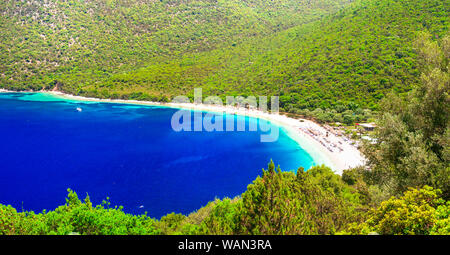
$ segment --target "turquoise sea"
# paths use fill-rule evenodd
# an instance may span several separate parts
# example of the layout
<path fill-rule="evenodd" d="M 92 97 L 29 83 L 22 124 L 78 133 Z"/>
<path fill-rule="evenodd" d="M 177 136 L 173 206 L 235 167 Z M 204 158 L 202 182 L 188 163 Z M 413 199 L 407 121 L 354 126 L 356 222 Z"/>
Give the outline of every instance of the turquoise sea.
<path fill-rule="evenodd" d="M 51 210 L 64 203 L 68 188 L 75 190 L 82 199 L 88 193 L 93 203 L 97 204 L 108 197 L 112 206 L 122 205 L 125 212 L 140 214 L 146 212 L 152 217 L 158 218 L 172 212 L 187 214 L 205 205 L 216 198 L 233 197 L 242 194 L 248 185 L 259 175 L 271 159 L 285 171 L 294 171 L 302 165 L 306 170 L 314 164 L 313 159 L 280 128 L 279 140 L 272 143 L 260 143 L 261 131 L 205 132 L 175 132 L 171 127 L 171 117 L 178 109 L 164 107 L 68 100 L 44 93 L 0 93 L 0 132 L 1 136 L 0 157 L 0 203 L 11 205 L 19 210 L 32 210 L 38 213 L 44 209 Z M 244 121 L 247 126 L 258 119 L 233 115 L 235 123 Z"/>

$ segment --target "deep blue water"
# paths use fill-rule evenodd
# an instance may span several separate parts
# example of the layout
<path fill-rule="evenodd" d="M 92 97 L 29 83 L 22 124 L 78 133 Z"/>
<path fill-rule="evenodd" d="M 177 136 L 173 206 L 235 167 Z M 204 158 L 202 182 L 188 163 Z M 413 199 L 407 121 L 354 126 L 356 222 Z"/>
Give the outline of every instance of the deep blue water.
<path fill-rule="evenodd" d="M 160 107 L 74 101 L 60 99 L 47 94 L 33 93 L 0 93 L 0 203 L 9 204 L 16 208 L 38 212 L 44 209 L 51 210 L 64 203 L 68 188 L 74 189 L 83 200 L 87 192 L 95 205 L 109 196 L 112 205 L 123 205 L 126 212 L 137 214 L 147 212 L 150 216 L 158 218 L 172 212 L 187 214 L 198 209 L 215 198 L 233 197 L 244 192 L 247 186 L 256 178 L 271 159 L 285 170 L 296 170 L 300 165 L 308 169 L 313 163 L 312 158 L 281 130 L 278 142 L 260 143 L 261 132 L 174 132 L 169 121 L 176 109 Z M 252 118 L 235 117 L 237 121 L 258 121 Z M 82 108 L 82 112 L 77 112 L 76 107 Z"/>

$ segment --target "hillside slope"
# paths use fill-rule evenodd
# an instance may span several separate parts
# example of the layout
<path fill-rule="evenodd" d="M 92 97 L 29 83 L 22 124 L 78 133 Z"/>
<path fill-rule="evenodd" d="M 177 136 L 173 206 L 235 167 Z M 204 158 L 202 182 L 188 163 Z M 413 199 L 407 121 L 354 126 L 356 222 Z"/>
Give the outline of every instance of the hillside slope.
<path fill-rule="evenodd" d="M 116 92 L 115 96 L 136 91 L 156 91 L 171 96 L 180 93 L 192 93 L 192 87 L 203 87 L 206 95 L 236 94 L 245 95 L 281 95 L 281 102 L 284 110 L 327 108 L 344 110 L 352 108 L 355 103 L 365 107 L 376 108 L 378 100 L 393 89 L 399 92 L 405 92 L 418 82 L 419 72 L 416 63 L 416 53 L 411 44 L 419 31 L 429 31 L 437 39 L 448 33 L 449 21 L 449 4 L 438 0 L 427 1 L 411 0 L 404 1 L 384 0 L 359 2 L 347 9 L 313 23 L 297 26 L 261 39 L 202 53 L 195 54 L 171 61 L 167 61 L 128 73 L 115 75 L 98 86 L 89 86 L 98 95 L 104 90 Z M 105 96 L 113 96 L 107 92 Z"/>
<path fill-rule="evenodd" d="M 120 71 L 129 71 L 141 67 L 182 56 L 189 53 L 209 51 L 227 45 L 236 44 L 246 39 L 260 37 L 317 19 L 325 13 L 336 10 L 343 4 L 351 0 L 276 0 L 272 1 L 258 0 L 201 0 L 197 1 L 187 0 L 170 1 L 164 0 L 74 0 L 66 1 L 46 0 L 42 1 L 32 0 L 8 0 L 0 2 L 0 25 L 1 29 L 0 52 L 0 81 L 3 87 L 18 89 L 37 89 L 55 84 L 60 76 L 66 76 L 75 83 L 84 82 L 90 85 Z"/>
<path fill-rule="evenodd" d="M 50 88 L 57 84 L 59 88 L 67 92 L 87 96 L 165 101 L 176 95 L 193 94 L 193 87 L 203 87 L 203 95 L 280 95 L 281 110 L 303 114 L 318 107 L 331 113 L 323 118 L 331 121 L 333 114 L 354 111 L 361 113 L 361 108 L 377 108 L 378 101 L 389 91 L 405 92 L 418 82 L 419 72 L 412 43 L 418 31 L 429 31 L 437 40 L 449 32 L 450 2 L 438 0 L 367 0 L 354 2 L 322 0 L 310 1 L 277 0 L 269 3 L 265 1 L 107 1 L 72 1 L 53 4 L 19 6 L 19 1 L 10 0 L 2 4 L 2 26 L 12 29 L 2 34 L 1 65 L 3 87 L 15 89 L 31 89 Z M 19 16 L 31 7 L 59 13 L 45 17 Z M 64 17 L 59 23 L 53 20 Z"/>

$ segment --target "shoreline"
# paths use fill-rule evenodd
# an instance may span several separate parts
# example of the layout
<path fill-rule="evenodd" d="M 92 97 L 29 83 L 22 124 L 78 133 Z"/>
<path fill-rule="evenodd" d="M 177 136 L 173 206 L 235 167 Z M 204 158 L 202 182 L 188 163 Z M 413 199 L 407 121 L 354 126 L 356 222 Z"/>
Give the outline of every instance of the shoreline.
<path fill-rule="evenodd" d="M 147 101 L 116 99 L 106 99 L 92 98 L 72 95 L 57 91 L 32 91 L 35 93 L 45 93 L 66 99 L 80 101 L 103 102 L 166 107 L 172 108 L 185 109 L 239 115 L 267 120 L 275 124 L 284 130 L 288 136 L 310 155 L 316 165 L 325 165 L 329 167 L 336 173 L 341 175 L 343 170 L 353 167 L 364 165 L 364 158 L 356 147 L 350 144 L 352 141 L 327 131 L 324 127 L 310 120 L 302 119 L 295 119 L 284 115 L 268 113 L 258 110 L 226 106 L 186 103 L 166 103 Z M 0 89 L 0 92 L 6 93 L 11 92 L 18 92 Z"/>

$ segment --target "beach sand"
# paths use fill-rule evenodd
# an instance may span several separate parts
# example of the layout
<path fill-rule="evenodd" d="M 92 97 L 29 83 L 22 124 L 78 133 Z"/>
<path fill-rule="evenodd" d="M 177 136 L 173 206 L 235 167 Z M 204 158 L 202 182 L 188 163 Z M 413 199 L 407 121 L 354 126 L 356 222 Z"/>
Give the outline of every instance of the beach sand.
<path fill-rule="evenodd" d="M 342 174 L 343 169 L 364 165 L 364 158 L 357 148 L 353 145 L 351 140 L 342 136 L 338 136 L 328 131 L 322 126 L 312 121 L 304 119 L 295 119 L 279 114 L 273 114 L 253 109 L 240 108 L 229 106 L 183 103 L 163 103 L 146 101 L 111 99 L 101 99 L 76 96 L 55 91 L 42 91 L 65 99 L 83 101 L 106 102 L 145 105 L 169 107 L 229 114 L 233 114 L 263 119 L 267 120 L 283 128 L 287 134 L 303 149 L 312 157 L 316 165 L 324 164 L 330 167 L 336 174 Z M 12 92 L 1 88 L 0 92 Z"/>

